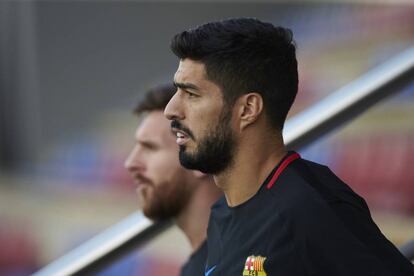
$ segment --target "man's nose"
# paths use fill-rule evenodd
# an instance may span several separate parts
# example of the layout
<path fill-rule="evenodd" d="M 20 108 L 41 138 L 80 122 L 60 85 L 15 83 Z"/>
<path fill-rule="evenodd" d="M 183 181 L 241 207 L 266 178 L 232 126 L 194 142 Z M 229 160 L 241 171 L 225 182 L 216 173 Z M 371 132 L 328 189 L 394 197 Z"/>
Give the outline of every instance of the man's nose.
<path fill-rule="evenodd" d="M 142 170 L 145 168 L 144 164 L 140 158 L 139 150 L 137 146 L 136 145 L 128 156 L 124 163 L 124 167 L 129 171 L 132 172 Z"/>
<path fill-rule="evenodd" d="M 184 115 L 182 103 L 181 104 L 180 97 L 178 90 L 170 100 L 164 110 L 164 115 L 170 120 L 182 120 L 184 119 Z"/>

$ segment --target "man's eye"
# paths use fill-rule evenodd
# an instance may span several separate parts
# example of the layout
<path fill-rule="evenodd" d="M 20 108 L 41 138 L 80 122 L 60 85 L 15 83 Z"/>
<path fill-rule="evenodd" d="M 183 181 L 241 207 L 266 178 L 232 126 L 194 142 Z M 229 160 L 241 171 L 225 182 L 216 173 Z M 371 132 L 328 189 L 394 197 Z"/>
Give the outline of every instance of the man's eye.
<path fill-rule="evenodd" d="M 196 97 L 197 95 L 193 93 L 187 91 L 186 93 L 188 97 L 193 98 L 191 97 Z"/>

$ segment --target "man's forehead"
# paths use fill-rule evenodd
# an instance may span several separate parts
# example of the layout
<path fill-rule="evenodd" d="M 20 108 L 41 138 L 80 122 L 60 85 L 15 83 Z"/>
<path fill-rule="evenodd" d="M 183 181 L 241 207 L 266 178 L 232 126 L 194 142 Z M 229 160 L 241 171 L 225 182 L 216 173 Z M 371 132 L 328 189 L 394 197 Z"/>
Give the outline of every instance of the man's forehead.
<path fill-rule="evenodd" d="M 183 59 L 185 60 L 180 60 L 179 65 L 175 74 L 174 78 L 176 82 L 180 82 L 187 81 L 189 77 L 193 78 L 195 77 L 200 78 L 204 78 L 205 76 L 205 67 L 203 63 L 189 59 Z"/>
<path fill-rule="evenodd" d="M 176 86 L 189 87 L 193 86 L 197 88 L 196 90 L 207 92 L 218 92 L 216 93 L 221 99 L 222 95 L 221 90 L 219 86 L 208 78 L 205 68 L 205 66 L 202 62 L 196 61 L 189 59 L 180 60 L 180 63 L 174 77 L 174 82 Z"/>

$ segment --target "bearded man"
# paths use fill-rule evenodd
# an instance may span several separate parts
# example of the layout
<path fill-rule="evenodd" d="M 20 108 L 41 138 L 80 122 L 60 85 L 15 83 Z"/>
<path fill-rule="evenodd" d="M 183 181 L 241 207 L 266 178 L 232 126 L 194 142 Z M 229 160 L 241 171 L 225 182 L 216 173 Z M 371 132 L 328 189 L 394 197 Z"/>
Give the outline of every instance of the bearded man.
<path fill-rule="evenodd" d="M 193 29 L 179 33 L 172 39 L 171 48 L 180 60 L 174 79 L 177 90 L 164 111 L 177 137 L 177 143 L 180 147 L 179 158 L 184 167 L 212 174 L 217 185 L 226 194 L 212 208 L 208 229 L 208 255 L 205 275 L 221 275 L 225 276 L 242 275 L 324 275 L 328 276 L 351 275 L 414 275 L 414 267 L 382 234 L 373 221 L 365 201 L 355 193 L 331 171 L 327 167 L 302 159 L 297 152 L 288 151 L 283 143 L 282 130 L 288 112 L 296 97 L 298 86 L 298 77 L 295 45 L 290 30 L 250 18 L 238 18 L 204 24 Z"/>
<path fill-rule="evenodd" d="M 173 219 L 176 224 L 184 233 L 190 242 L 192 250 L 192 254 L 181 270 L 181 276 L 203 275 L 207 253 L 206 232 L 211 205 L 217 200 L 222 193 L 214 184 L 211 176 L 200 172 L 186 169 L 180 165 L 178 157 L 178 146 L 175 142 L 175 137 L 170 128 L 169 122 L 163 115 L 164 108 L 177 89 L 172 85 L 164 85 L 148 91 L 144 98 L 138 103 L 134 111 L 135 115 L 144 116 L 135 133 L 135 144 L 125 163 L 126 167 L 135 181 L 144 215 L 153 220 Z"/>

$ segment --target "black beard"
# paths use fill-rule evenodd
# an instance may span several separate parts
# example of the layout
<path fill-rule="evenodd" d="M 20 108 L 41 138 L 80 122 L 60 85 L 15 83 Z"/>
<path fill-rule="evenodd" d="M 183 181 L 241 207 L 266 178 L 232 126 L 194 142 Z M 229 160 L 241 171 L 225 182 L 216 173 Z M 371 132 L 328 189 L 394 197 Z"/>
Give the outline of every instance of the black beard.
<path fill-rule="evenodd" d="M 224 171 L 232 164 L 235 145 L 235 140 L 230 125 L 231 113 L 231 109 L 227 111 L 223 111 L 220 116 L 219 121 L 215 129 L 202 140 L 198 144 L 198 146 L 195 153 L 187 153 L 185 150 L 185 146 L 180 146 L 179 155 L 179 159 L 182 166 L 188 169 L 200 171 L 207 174 L 218 174 Z"/>

